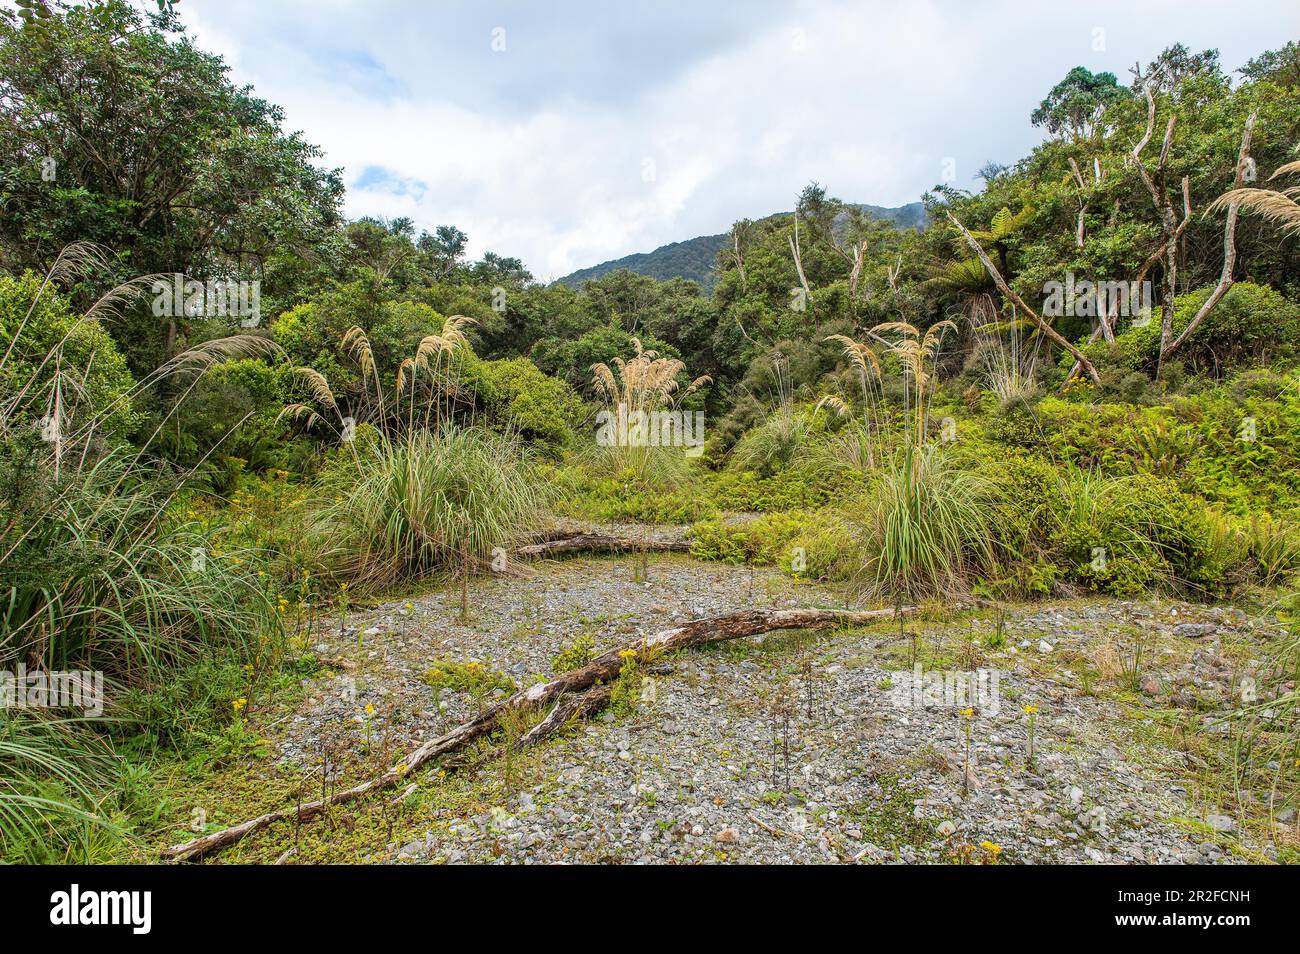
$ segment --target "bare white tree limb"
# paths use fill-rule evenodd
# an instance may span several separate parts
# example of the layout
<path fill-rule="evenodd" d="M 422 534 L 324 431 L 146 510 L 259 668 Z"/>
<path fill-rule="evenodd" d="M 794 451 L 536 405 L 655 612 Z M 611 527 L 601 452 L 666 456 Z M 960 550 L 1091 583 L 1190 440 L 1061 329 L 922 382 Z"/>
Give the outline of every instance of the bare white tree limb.
<path fill-rule="evenodd" d="M 1236 238 L 1235 234 L 1240 204 L 1232 202 L 1228 207 L 1224 230 L 1224 259 L 1220 278 L 1214 290 L 1178 337 L 1172 341 L 1164 351 L 1164 356 L 1172 355 L 1180 349 L 1196 329 L 1221 301 L 1234 283 L 1233 273 L 1236 256 Z M 1233 190 L 1243 187 L 1257 112 L 1252 112 L 1245 125 L 1234 177 Z"/>

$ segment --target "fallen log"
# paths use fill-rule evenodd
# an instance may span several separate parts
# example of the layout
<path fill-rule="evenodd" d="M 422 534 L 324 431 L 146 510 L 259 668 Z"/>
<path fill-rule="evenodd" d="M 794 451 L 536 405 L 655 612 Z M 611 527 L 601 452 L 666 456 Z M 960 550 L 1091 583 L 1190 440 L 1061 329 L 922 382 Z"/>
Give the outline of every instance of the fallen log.
<path fill-rule="evenodd" d="M 494 731 L 503 712 L 550 705 L 570 693 L 581 693 L 571 711 L 558 705 L 542 722 L 551 725 L 536 738 L 543 738 L 577 713 L 588 711 L 602 696 L 598 691 L 586 695 L 586 690 L 617 678 L 629 652 L 644 659 L 647 655 L 747 637 L 784 629 L 813 629 L 870 624 L 896 615 L 895 609 L 861 610 L 808 609 L 744 610 L 722 616 L 704 618 L 633 640 L 603 653 L 584 666 L 562 674 L 549 681 L 537 683 L 486 709 L 481 715 L 413 749 L 406 758 L 382 774 L 349 789 L 338 791 L 323 799 L 264 814 L 234 826 L 165 849 L 161 856 L 167 860 L 192 860 L 233 844 L 250 834 L 283 820 L 307 821 L 331 807 L 395 785 L 430 761 L 461 749 Z M 904 607 L 900 613 L 914 613 L 914 608 Z"/>
<path fill-rule="evenodd" d="M 516 748 L 520 749 L 537 744 L 560 730 L 571 722 L 589 715 L 605 707 L 610 700 L 613 690 L 613 685 L 609 683 L 599 683 L 581 693 L 575 694 L 567 694 L 561 698 L 543 720 L 533 727 L 517 741 Z"/>
<path fill-rule="evenodd" d="M 523 546 L 516 550 L 516 557 L 523 559 L 566 555 L 576 553 L 672 552 L 688 552 L 692 544 L 688 540 L 639 540 L 605 534 L 580 532 Z"/>

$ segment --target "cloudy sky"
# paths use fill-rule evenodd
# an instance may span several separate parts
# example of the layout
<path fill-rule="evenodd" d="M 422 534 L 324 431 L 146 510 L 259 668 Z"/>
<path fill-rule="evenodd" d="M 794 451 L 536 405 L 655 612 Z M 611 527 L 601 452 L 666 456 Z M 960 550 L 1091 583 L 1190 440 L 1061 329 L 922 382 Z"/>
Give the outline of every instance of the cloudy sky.
<path fill-rule="evenodd" d="M 1229 70 L 1300 33 L 1300 5 L 1293 0 L 1048 3 L 1032 2 L 868 2 L 744 0 L 553 0 L 185 0 L 177 5 L 199 46 L 225 56 L 235 79 L 285 108 L 288 126 L 324 148 L 327 164 L 345 168 L 348 215 L 409 216 L 423 229 L 450 222 L 468 232 L 473 256 L 487 249 L 520 257 L 539 279 L 697 235 L 724 231 L 733 220 L 788 209 L 801 186 L 814 179 L 843 199 L 891 206 L 913 201 L 954 169 L 958 186 L 968 187 L 985 161 L 1013 162 L 1041 137 L 1027 120 L 1034 106 L 1073 65 L 1115 72 L 1124 82 L 1134 61 L 1147 62 L 1172 42 L 1219 49 Z"/>

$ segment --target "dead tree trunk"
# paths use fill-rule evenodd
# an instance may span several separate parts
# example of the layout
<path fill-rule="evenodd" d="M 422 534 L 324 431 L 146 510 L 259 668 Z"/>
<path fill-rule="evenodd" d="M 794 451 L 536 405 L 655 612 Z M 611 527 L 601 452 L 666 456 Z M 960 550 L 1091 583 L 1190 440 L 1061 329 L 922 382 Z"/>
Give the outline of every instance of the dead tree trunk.
<path fill-rule="evenodd" d="M 1150 270 L 1164 255 L 1165 245 L 1163 241 L 1147 259 L 1139 270 L 1132 284 L 1140 289 Z M 1072 379 L 1080 373 L 1081 365 L 1076 361 L 1067 375 L 1062 387 L 1069 383 Z M 1103 328 L 1098 328 L 1093 331 L 1089 338 L 1087 343 L 1094 343 L 1104 332 Z M 1114 337 L 1114 324 L 1109 324 L 1110 333 L 1107 337 L 1107 341 L 1113 343 Z"/>
<path fill-rule="evenodd" d="M 1099 375 L 1091 361 L 1071 342 L 1053 328 L 1015 293 L 979 243 L 964 225 L 951 214 L 947 212 L 947 217 L 961 233 L 980 260 L 1002 294 L 1026 314 L 1034 325 L 1050 340 L 1070 353 L 1095 382 L 1099 382 Z"/>
<path fill-rule="evenodd" d="M 1164 292 L 1162 307 L 1160 350 L 1161 355 L 1172 336 L 1173 301 L 1176 294 L 1177 244 L 1174 239 L 1178 224 L 1165 185 L 1164 178 L 1174 131 L 1176 126 L 1176 114 L 1171 113 L 1166 129 L 1155 175 L 1149 174 L 1140 156 L 1153 136 L 1157 108 L 1154 94 L 1149 84 L 1145 84 L 1143 89 L 1148 105 L 1147 123 L 1143 135 L 1131 152 L 1130 159 L 1153 201 L 1165 236 L 1165 267 L 1163 280 Z"/>
<path fill-rule="evenodd" d="M 517 741 L 516 747 L 521 749 L 538 743 L 564 728 L 569 723 L 598 711 L 608 704 L 613 692 L 613 685 L 608 683 L 599 683 L 581 693 L 564 695 L 556 704 L 543 720 L 534 726 Z"/>
<path fill-rule="evenodd" d="M 580 694 L 571 707 L 555 708 L 542 722 L 550 726 L 536 736 L 543 739 L 575 714 L 589 711 L 603 698 L 600 692 L 585 693 L 595 686 L 615 679 L 624 665 L 627 651 L 641 656 L 751 636 L 783 629 L 811 629 L 863 625 L 915 611 L 911 608 L 858 611 L 813 609 L 766 610 L 743 610 L 723 616 L 704 618 L 625 643 L 604 653 L 586 665 L 520 691 L 484 711 L 480 716 L 422 744 L 385 773 L 351 788 L 330 794 L 327 798 L 268 813 L 236 825 L 165 849 L 161 855 L 167 860 L 192 860 L 235 843 L 250 834 L 285 819 L 309 820 L 329 808 L 394 785 L 433 760 L 463 748 L 494 731 L 503 713 L 567 702 L 568 694 Z"/>
<path fill-rule="evenodd" d="M 1182 184 L 1184 213 L 1181 223 L 1175 214 L 1165 178 L 1176 124 L 1176 114 L 1170 114 L 1154 176 L 1146 168 L 1140 156 L 1152 138 L 1156 114 L 1156 101 L 1149 83 L 1143 87 L 1148 106 L 1147 123 L 1142 137 L 1132 150 L 1130 159 L 1151 197 L 1161 221 L 1161 227 L 1165 236 L 1162 314 L 1156 374 L 1157 381 L 1162 377 L 1165 356 L 1170 353 L 1173 342 L 1173 324 L 1177 282 L 1179 243 L 1192 217 L 1188 177 L 1183 177 Z M 1231 222 L 1235 232 L 1235 215 L 1230 215 Z M 1238 161 L 1238 175 L 1242 169 L 1242 161 Z"/>
<path fill-rule="evenodd" d="M 1240 204 L 1236 202 L 1229 202 L 1224 233 L 1224 261 L 1219 281 L 1212 293 L 1178 337 L 1169 344 L 1162 357 L 1173 354 L 1180 349 L 1199 325 L 1214 309 L 1234 284 L 1233 273 L 1236 255 L 1236 241 L 1235 234 Z M 1245 176 L 1257 113 L 1252 112 L 1245 125 L 1234 177 L 1233 190 L 1244 186 Z"/>
<path fill-rule="evenodd" d="M 1076 160 L 1071 156 L 1068 161 L 1077 187 L 1079 192 L 1076 231 L 1076 247 L 1082 249 L 1085 244 L 1085 228 L 1086 214 L 1088 209 L 1087 186 Z"/>
<path fill-rule="evenodd" d="M 688 552 L 692 546 L 689 540 L 639 541 L 605 534 L 577 532 L 566 536 L 522 546 L 515 551 L 517 557 L 523 559 L 568 555 L 576 553 L 620 553 L 632 551 L 677 552 Z"/>
<path fill-rule="evenodd" d="M 794 218 L 794 229 L 793 236 L 788 238 L 791 252 L 805 298 L 805 305 L 812 295 L 802 264 L 801 251 L 798 236 L 798 214 Z"/>

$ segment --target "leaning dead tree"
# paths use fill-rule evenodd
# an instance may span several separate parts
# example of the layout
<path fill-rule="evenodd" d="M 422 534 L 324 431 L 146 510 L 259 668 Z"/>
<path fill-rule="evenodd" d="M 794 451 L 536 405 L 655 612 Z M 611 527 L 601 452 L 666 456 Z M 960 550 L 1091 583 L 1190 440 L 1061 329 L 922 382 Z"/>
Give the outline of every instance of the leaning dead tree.
<path fill-rule="evenodd" d="M 1068 157 L 1072 176 L 1078 190 L 1077 204 L 1076 241 L 1076 247 L 1083 249 L 1085 242 L 1085 229 L 1086 215 L 1089 207 L 1088 194 L 1089 190 L 1079 166 L 1074 157 Z M 1099 158 L 1093 157 L 1093 177 L 1094 185 L 1101 185 L 1102 175 Z"/>
<path fill-rule="evenodd" d="M 417 747 L 387 771 L 363 783 L 312 802 L 260 815 L 244 822 L 165 849 L 161 854 L 165 860 L 194 860 L 231 845 L 275 823 L 292 819 L 306 821 L 333 807 L 398 784 L 425 765 L 460 750 L 495 731 L 503 715 L 514 712 L 552 707 L 545 717 L 519 741 L 530 745 L 553 733 L 574 718 L 595 711 L 609 700 L 610 683 L 618 677 L 629 652 L 642 659 L 649 655 L 752 636 L 783 629 L 815 629 L 865 625 L 915 611 L 912 607 L 864 611 L 821 609 L 745 610 L 721 616 L 704 618 L 626 642 L 598 656 L 588 664 L 522 690 L 485 710 L 481 715 Z"/>
<path fill-rule="evenodd" d="M 1236 255 L 1236 226 L 1241 203 L 1233 197 L 1238 195 L 1252 162 L 1249 154 L 1257 114 L 1252 112 L 1245 125 L 1235 170 L 1233 189 L 1210 207 L 1226 204 L 1227 214 L 1224 230 L 1224 260 L 1218 284 L 1190 322 L 1175 339 L 1173 333 L 1174 311 L 1181 240 L 1193 217 L 1189 177 L 1181 178 L 1181 218 L 1177 213 L 1166 181 L 1177 117 L 1171 113 L 1154 172 L 1148 170 L 1141 157 L 1155 134 L 1156 102 L 1151 86 L 1144 87 L 1148 108 L 1144 133 L 1127 157 L 1146 188 L 1159 215 L 1163 240 L 1140 268 L 1131 286 L 1140 286 L 1154 265 L 1163 261 L 1161 331 L 1157 363 L 1157 379 L 1162 372 L 1165 360 L 1178 351 L 1232 287 Z M 1003 295 L 1017 305 L 1046 336 L 1076 358 L 1065 382 L 1085 372 L 1095 382 L 1099 380 L 1097 371 L 1083 352 L 1054 330 L 1012 290 L 972 234 L 949 212 L 948 219 L 956 226 L 973 249 Z M 1086 182 L 1074 158 L 1070 159 L 1071 172 L 1080 193 L 1076 229 L 1076 246 L 1083 248 L 1086 210 Z M 1100 338 L 1113 343 L 1119 301 L 1113 301 L 1099 316 L 1099 323 L 1088 339 L 1090 344 Z M 1094 179 L 1100 182 L 1101 172 L 1094 159 Z"/>
<path fill-rule="evenodd" d="M 1154 174 L 1148 171 L 1141 155 L 1153 137 L 1157 109 L 1154 94 L 1149 83 L 1143 87 L 1148 106 L 1147 120 L 1143 135 L 1130 153 L 1130 161 L 1150 195 L 1159 216 L 1164 239 L 1164 266 L 1160 346 L 1157 367 L 1157 379 L 1161 372 L 1165 351 L 1172 338 L 1179 248 L 1179 243 L 1191 216 L 1189 185 L 1187 176 L 1182 179 L 1184 214 L 1181 223 L 1175 212 L 1167 187 L 1167 170 L 1177 118 L 1175 112 L 1170 114 Z"/>
<path fill-rule="evenodd" d="M 1085 248 L 1086 218 L 1089 207 L 1089 188 L 1078 163 L 1072 155 L 1068 161 L 1077 190 L 1077 215 L 1075 241 L 1077 248 L 1081 250 Z M 1117 315 L 1119 304 L 1117 300 L 1111 303 L 1109 315 L 1104 307 L 1098 316 L 1098 324 L 1088 339 L 1089 343 L 1094 342 L 1100 334 L 1109 345 L 1114 343 L 1114 319 Z M 1093 187 L 1100 186 L 1103 176 L 1099 158 L 1095 156 L 1092 161 Z M 1077 360 L 1067 380 L 1077 373 L 1079 366 Z M 1097 277 L 1094 270 L 1090 275 L 1090 280 L 1096 283 Z"/>
<path fill-rule="evenodd" d="M 799 239 L 799 221 L 797 212 L 794 217 L 794 228 L 793 235 L 788 237 L 789 246 L 806 302 L 811 296 L 811 290 L 803 268 L 802 257 Z"/>
<path fill-rule="evenodd" d="M 1100 380 L 1095 366 L 1079 348 L 1058 332 L 1011 288 L 978 241 L 970 232 L 952 213 L 948 211 L 947 218 L 960 232 L 979 259 L 1003 296 L 1023 312 L 1028 318 L 1047 338 L 1072 355 L 1081 368 L 1096 382 Z"/>

